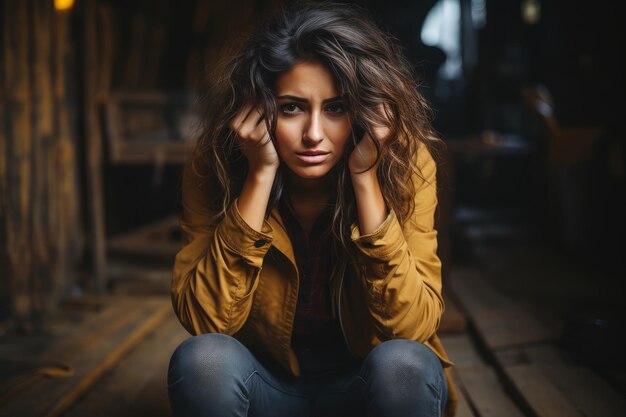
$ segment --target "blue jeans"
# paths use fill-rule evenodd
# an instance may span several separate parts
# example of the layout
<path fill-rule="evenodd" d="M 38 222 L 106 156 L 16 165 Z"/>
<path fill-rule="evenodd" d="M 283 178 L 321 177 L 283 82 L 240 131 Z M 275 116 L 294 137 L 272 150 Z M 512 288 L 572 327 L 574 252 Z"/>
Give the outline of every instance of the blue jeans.
<path fill-rule="evenodd" d="M 220 334 L 203 334 L 191 337 L 180 344 L 171 357 L 168 375 L 168 391 L 173 414 L 177 417 L 247 417 L 369 416 L 384 417 L 440 416 L 447 399 L 447 387 L 440 360 L 429 348 L 418 342 L 403 340 L 393 340 L 382 343 L 373 349 L 364 361 L 359 363 L 335 349 L 299 350 L 298 355 L 303 373 L 301 377 L 294 377 L 270 361 L 260 361 L 242 344 L 232 337 Z"/>

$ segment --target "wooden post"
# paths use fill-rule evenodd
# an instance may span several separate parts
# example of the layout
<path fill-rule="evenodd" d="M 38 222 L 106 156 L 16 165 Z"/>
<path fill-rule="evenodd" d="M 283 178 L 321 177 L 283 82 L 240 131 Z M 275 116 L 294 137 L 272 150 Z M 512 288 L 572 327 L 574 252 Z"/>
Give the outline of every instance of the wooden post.
<path fill-rule="evenodd" d="M 55 164 L 59 174 L 57 178 L 58 186 L 56 190 L 59 207 L 56 218 L 50 221 L 58 222 L 57 249 L 56 253 L 57 259 L 59 282 L 59 288 L 65 293 L 69 291 L 72 286 L 78 284 L 77 279 L 76 269 L 84 249 L 84 243 L 82 225 L 82 214 L 80 208 L 80 188 L 78 178 L 78 147 L 76 131 L 76 125 L 72 124 L 76 116 L 76 105 L 77 97 L 73 92 L 70 84 L 75 79 L 76 69 L 76 51 L 72 42 L 70 29 L 72 15 L 75 10 L 56 12 L 54 22 L 54 94 L 56 145 L 56 157 Z"/>
<path fill-rule="evenodd" d="M 97 56 L 98 52 L 96 38 L 96 15 L 95 0 L 85 0 L 84 13 L 84 37 L 85 41 L 84 48 L 84 69 L 85 75 L 84 96 L 87 155 L 88 209 L 90 220 L 90 236 L 93 266 L 93 292 L 103 292 L 106 285 L 106 252 L 104 206 L 102 171 L 103 159 L 102 140 L 98 112 L 96 90 L 98 62 Z"/>
<path fill-rule="evenodd" d="M 34 312 L 40 313 L 56 306 L 58 279 L 56 265 L 55 243 L 54 238 L 57 233 L 58 224 L 56 220 L 59 205 L 55 196 L 56 192 L 58 171 L 54 163 L 55 144 L 54 129 L 54 112 L 52 88 L 52 54 L 51 35 L 52 3 L 46 0 L 33 0 L 32 7 L 33 61 L 31 65 L 32 80 L 31 99 L 33 106 L 33 139 L 31 153 L 31 181 L 30 196 L 32 233 L 31 237 L 32 265 L 31 300 Z"/>
<path fill-rule="evenodd" d="M 4 83 L 5 125 L 1 127 L 6 131 L 5 158 L 1 171 L 3 187 L 6 192 L 0 200 L 3 207 L 0 211 L 0 219 L 3 223 L 4 232 L 0 242 L 7 261 L 1 268 L 2 275 L 1 279 L 5 284 L 10 314 L 19 319 L 25 319 L 31 309 L 29 290 L 32 273 L 31 229 L 30 185 L 31 168 L 30 159 L 32 143 L 31 110 L 29 72 L 29 48 L 30 38 L 28 12 L 28 3 L 19 1 L 4 2 L 3 25 Z"/>
<path fill-rule="evenodd" d="M 0 11 L 0 163 L 0 319 L 13 318 L 7 328 L 15 324 L 28 331 L 38 324 L 43 314 L 56 308 L 61 297 L 75 281 L 79 257 L 82 251 L 82 243 L 76 149 L 75 119 L 72 115 L 76 100 L 66 80 L 70 71 L 75 71 L 75 52 L 71 48 L 69 12 L 60 13 L 58 22 L 50 0 L 13 1 L 3 2 Z"/>
<path fill-rule="evenodd" d="M 6 34 L 7 30 L 4 21 L 5 12 L 4 8 L 0 8 L 0 23 L 2 23 L 2 28 L 0 31 L 0 44 L 4 48 L 0 55 L 0 88 L 0 320 L 9 316 L 11 312 L 11 296 L 12 292 L 10 276 L 8 245 L 7 211 L 8 209 L 8 195 L 9 191 L 8 182 L 8 139 L 7 134 L 8 130 L 7 109 L 6 102 L 8 97 L 5 90 L 5 76 Z"/>

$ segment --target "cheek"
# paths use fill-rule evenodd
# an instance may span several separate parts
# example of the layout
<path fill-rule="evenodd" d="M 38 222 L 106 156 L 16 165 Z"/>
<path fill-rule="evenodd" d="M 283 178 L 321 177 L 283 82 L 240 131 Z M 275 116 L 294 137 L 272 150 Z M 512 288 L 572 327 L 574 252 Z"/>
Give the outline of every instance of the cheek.
<path fill-rule="evenodd" d="M 348 120 L 338 123 L 334 124 L 331 130 L 332 134 L 328 136 L 332 136 L 333 142 L 338 149 L 344 150 L 351 138 L 352 130 L 350 122 Z"/>
<path fill-rule="evenodd" d="M 293 147 L 294 142 L 298 141 L 298 129 L 295 123 L 290 123 L 287 121 L 278 119 L 275 132 L 275 134 L 277 151 L 280 153 L 285 151 Z"/>

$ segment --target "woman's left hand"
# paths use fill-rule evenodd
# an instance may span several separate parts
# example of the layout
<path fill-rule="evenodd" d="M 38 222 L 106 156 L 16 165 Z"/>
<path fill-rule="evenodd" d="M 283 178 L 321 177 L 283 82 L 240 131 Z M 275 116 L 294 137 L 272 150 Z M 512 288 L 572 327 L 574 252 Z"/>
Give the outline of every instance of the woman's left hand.
<path fill-rule="evenodd" d="M 370 135 L 366 132 L 351 153 L 349 157 L 349 167 L 351 175 L 357 175 L 363 173 L 376 173 L 376 169 L 380 160 L 376 165 L 372 166 L 375 162 L 377 157 L 377 149 Z M 390 128 L 385 125 L 374 125 L 370 127 L 375 137 L 374 140 L 378 141 L 381 146 L 388 140 L 391 132 Z M 382 116 L 386 118 L 385 106 L 382 103 L 377 106 L 377 110 Z M 371 166 L 372 170 L 368 170 Z"/>

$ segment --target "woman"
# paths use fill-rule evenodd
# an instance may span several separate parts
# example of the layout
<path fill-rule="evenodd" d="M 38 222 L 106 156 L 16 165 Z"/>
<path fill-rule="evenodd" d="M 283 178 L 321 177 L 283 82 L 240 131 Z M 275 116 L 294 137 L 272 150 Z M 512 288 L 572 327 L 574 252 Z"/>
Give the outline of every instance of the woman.
<path fill-rule="evenodd" d="M 171 406 L 176 416 L 434 416 L 454 414 L 455 396 L 447 374 L 450 363 L 435 333 L 444 307 L 433 219 L 436 206 L 435 165 L 430 150 L 436 141 L 428 122 L 427 107 L 417 90 L 408 65 L 397 45 L 357 8 L 327 3 L 302 5 L 278 13 L 233 57 L 210 97 L 206 121 L 194 158 L 183 172 L 183 246 L 176 258 L 171 294 L 176 315 L 193 336 L 179 345 L 170 362 L 168 384 Z"/>

